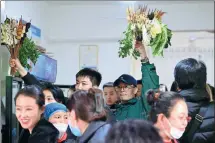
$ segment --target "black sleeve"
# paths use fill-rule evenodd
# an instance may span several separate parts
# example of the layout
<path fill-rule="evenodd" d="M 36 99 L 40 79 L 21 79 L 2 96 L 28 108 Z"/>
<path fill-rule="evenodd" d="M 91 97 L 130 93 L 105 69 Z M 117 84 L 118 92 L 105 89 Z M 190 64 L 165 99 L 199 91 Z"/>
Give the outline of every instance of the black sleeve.
<path fill-rule="evenodd" d="M 30 134 L 28 130 L 24 129 L 22 129 L 20 134 L 19 137 L 18 143 L 28 143 L 28 141 Z"/>
<path fill-rule="evenodd" d="M 27 75 L 26 75 L 23 77 L 22 78 L 25 84 L 28 85 L 37 85 L 41 87 L 43 86 L 33 75 L 28 72 Z"/>
<path fill-rule="evenodd" d="M 53 124 L 44 119 L 41 119 L 35 126 L 29 138 L 28 143 L 57 143 L 59 132 L 53 125 Z"/>

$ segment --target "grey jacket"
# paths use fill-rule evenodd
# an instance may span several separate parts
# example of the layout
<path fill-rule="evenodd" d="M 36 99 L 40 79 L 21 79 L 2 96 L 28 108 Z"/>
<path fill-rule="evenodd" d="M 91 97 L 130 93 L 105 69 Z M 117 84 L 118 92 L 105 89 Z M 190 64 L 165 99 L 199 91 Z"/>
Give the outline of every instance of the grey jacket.
<path fill-rule="evenodd" d="M 78 143 L 103 143 L 105 139 L 105 137 L 107 134 L 111 126 L 111 125 L 105 122 L 101 121 L 94 121 L 93 123 L 92 121 L 84 133 L 79 139 L 78 137 Z"/>

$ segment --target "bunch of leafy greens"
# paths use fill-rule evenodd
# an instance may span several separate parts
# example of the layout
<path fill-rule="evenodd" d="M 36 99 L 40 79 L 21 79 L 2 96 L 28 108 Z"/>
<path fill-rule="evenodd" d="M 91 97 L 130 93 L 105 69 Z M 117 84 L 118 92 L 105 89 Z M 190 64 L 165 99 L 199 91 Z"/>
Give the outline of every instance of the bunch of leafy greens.
<path fill-rule="evenodd" d="M 136 60 L 140 55 L 140 53 L 134 48 L 133 47 L 133 41 L 134 37 L 133 33 L 131 29 L 131 24 L 129 24 L 126 31 L 123 32 L 124 36 L 125 37 L 121 40 L 119 40 L 120 45 L 119 52 L 118 51 L 119 57 L 120 57 L 124 58 L 131 55 L 132 53 L 132 55 Z"/>
<path fill-rule="evenodd" d="M 159 35 L 158 33 L 155 38 L 151 39 L 149 47 L 150 46 L 152 49 L 152 55 L 155 56 L 163 56 L 163 52 L 164 48 L 168 48 L 169 44 L 171 47 L 171 42 L 170 42 L 172 35 L 172 33 L 170 29 L 168 29 L 166 25 L 163 25 L 162 27 L 162 31 Z"/>
<path fill-rule="evenodd" d="M 163 56 L 163 51 L 166 47 L 167 49 L 170 44 L 171 47 L 171 42 L 170 42 L 172 37 L 172 33 L 170 29 L 168 29 L 166 25 L 163 25 L 162 27 L 162 31 L 159 35 L 158 33 L 155 38 L 152 38 L 149 45 L 152 49 L 152 55 L 155 56 Z M 119 40 L 120 45 L 119 52 L 118 51 L 119 57 L 120 57 L 124 58 L 131 55 L 136 59 L 140 56 L 140 53 L 134 48 L 133 47 L 133 43 L 134 35 L 131 29 L 131 24 L 129 24 L 126 31 L 123 32 L 124 36 L 125 37 L 121 40 Z"/>
<path fill-rule="evenodd" d="M 130 21 L 127 27 L 126 31 L 123 32 L 124 38 L 121 40 L 119 40 L 120 45 L 119 52 L 118 51 L 119 57 L 120 57 L 124 58 L 131 55 L 136 59 L 140 56 L 140 53 L 134 48 L 133 44 L 133 40 L 135 40 L 142 41 L 143 37 L 142 36 L 142 28 L 138 28 L 137 26 L 138 22 L 138 13 L 135 17 L 134 14 L 128 16 L 130 17 L 129 19 L 136 19 L 132 21 L 130 20 Z M 172 36 L 172 31 L 166 27 L 168 26 L 163 24 L 162 25 L 161 19 L 162 15 L 166 12 L 155 10 L 150 13 L 149 11 L 147 17 L 149 20 L 153 20 L 155 18 L 158 20 L 161 28 L 161 32 L 157 34 L 156 34 L 155 38 L 151 38 L 149 43 L 150 44 L 146 45 L 152 48 L 152 55 L 155 56 L 163 56 L 163 51 L 166 47 L 167 49 L 170 44 L 171 47 L 171 43 L 170 43 Z M 141 8 L 141 7 L 137 10 L 144 12 L 142 13 L 146 12 L 146 7 Z M 147 29 L 147 34 L 150 38 L 152 36 L 150 35 L 149 35 L 151 28 Z M 132 28 L 132 22 L 135 26 L 135 28 Z"/>
<path fill-rule="evenodd" d="M 35 43 L 33 42 L 35 41 L 31 41 L 33 40 L 26 37 L 23 42 L 23 43 L 20 48 L 19 51 L 19 58 L 20 62 L 22 65 L 24 67 L 28 69 L 32 68 L 31 67 L 28 63 L 28 59 L 32 61 L 35 64 L 36 63 L 38 58 L 40 54 L 40 53 L 36 47 Z"/>

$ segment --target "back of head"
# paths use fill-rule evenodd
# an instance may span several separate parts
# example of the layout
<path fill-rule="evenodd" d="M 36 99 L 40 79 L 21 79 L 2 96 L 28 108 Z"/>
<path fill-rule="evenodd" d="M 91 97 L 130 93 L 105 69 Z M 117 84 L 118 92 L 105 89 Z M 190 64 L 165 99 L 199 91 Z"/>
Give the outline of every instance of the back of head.
<path fill-rule="evenodd" d="M 85 68 L 81 70 L 76 74 L 76 79 L 79 77 L 88 77 L 92 83 L 93 86 L 99 86 L 101 82 L 102 78 L 101 74 L 99 72 L 89 68 Z"/>
<path fill-rule="evenodd" d="M 157 101 L 160 95 L 160 91 L 157 89 L 149 89 L 145 94 L 145 95 L 147 98 L 148 103 L 149 105 L 153 105 L 155 101 Z"/>
<path fill-rule="evenodd" d="M 181 61 L 176 65 L 174 72 L 175 81 L 177 82 L 178 86 L 181 90 L 193 88 L 197 88 L 200 89 L 205 88 L 206 82 L 207 73 L 206 70 L 206 66 L 203 62 L 199 61 L 196 60 L 192 58 L 188 58 Z"/>
<path fill-rule="evenodd" d="M 158 117 L 157 115 L 161 114 L 161 113 L 165 115 L 167 118 L 169 117 L 171 112 L 173 108 L 179 100 L 183 100 L 184 101 L 183 97 L 179 94 L 175 92 L 161 92 L 158 98 L 153 98 L 154 94 L 148 94 L 147 96 L 147 100 L 150 105 L 152 105 L 151 107 L 150 116 L 149 114 L 149 119 L 154 123 L 158 122 L 157 121 L 157 117 Z"/>
<path fill-rule="evenodd" d="M 125 121 L 118 122 L 115 124 L 113 126 L 109 131 L 107 137 L 106 135 L 105 143 L 162 143 L 162 140 L 158 133 L 158 132 L 154 126 L 146 121 L 142 120 L 123 120 Z"/>
<path fill-rule="evenodd" d="M 88 122 L 100 120 L 105 121 L 106 119 L 106 114 L 104 108 L 103 110 L 104 104 L 101 100 L 103 101 L 103 97 L 102 96 L 98 98 L 95 93 L 93 89 L 89 89 L 88 91 L 81 90 L 77 91 L 68 99 L 67 106 L 69 110 L 69 111 L 74 110 L 77 118 L 78 118 L 86 122 Z M 102 106 L 102 110 L 101 108 Z M 100 107 L 100 111 L 99 109 Z"/>

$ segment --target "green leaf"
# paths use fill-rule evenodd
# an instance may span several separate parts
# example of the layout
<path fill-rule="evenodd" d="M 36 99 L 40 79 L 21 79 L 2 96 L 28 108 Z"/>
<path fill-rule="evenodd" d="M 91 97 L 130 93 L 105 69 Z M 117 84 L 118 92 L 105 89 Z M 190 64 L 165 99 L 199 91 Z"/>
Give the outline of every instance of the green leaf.
<path fill-rule="evenodd" d="M 131 29 L 131 25 L 130 23 L 127 27 L 126 31 L 123 32 L 124 38 L 120 40 L 119 41 L 120 45 L 119 52 L 118 51 L 119 57 L 120 57 L 124 58 L 131 55 L 136 59 L 139 55 L 138 53 L 134 51 L 133 46 L 133 42 L 132 44 L 133 38 L 133 33 Z"/>
<path fill-rule="evenodd" d="M 134 49 L 132 44 L 133 38 L 134 37 L 141 33 L 141 31 L 132 31 L 131 28 L 131 24 L 128 24 L 126 31 L 123 32 L 123 39 L 119 40 L 120 47 L 119 48 L 119 53 L 118 51 L 119 57 L 120 57 L 124 58 L 131 55 L 136 59 L 140 56 L 140 53 Z M 172 32 L 171 30 L 167 28 L 167 25 L 163 25 L 162 27 L 162 31 L 159 35 L 158 33 L 155 38 L 151 39 L 149 46 L 151 46 L 152 50 L 152 55 L 155 56 L 163 56 L 163 52 L 164 48 L 168 48 L 169 45 L 171 45 Z"/>
<path fill-rule="evenodd" d="M 28 69 L 30 69 L 31 68 L 29 64 L 27 62 L 29 58 L 34 64 L 35 64 L 40 54 L 40 52 L 36 49 L 36 45 L 35 45 L 34 41 L 33 41 L 30 39 L 26 37 L 23 42 L 23 43 L 20 48 L 19 53 L 19 58 L 20 62 L 23 66 L 24 67 Z"/>
<path fill-rule="evenodd" d="M 171 31 L 168 31 L 167 27 L 166 26 L 166 25 L 162 27 L 162 32 L 157 37 L 159 36 L 159 39 L 156 39 L 155 37 L 156 43 L 154 40 L 153 43 L 152 48 L 153 54 L 152 52 L 153 56 L 163 56 L 163 52 L 164 48 L 168 48 L 168 43 L 170 42 L 171 36 Z"/>

